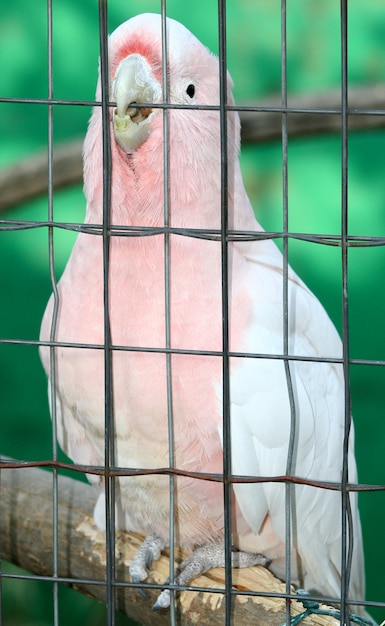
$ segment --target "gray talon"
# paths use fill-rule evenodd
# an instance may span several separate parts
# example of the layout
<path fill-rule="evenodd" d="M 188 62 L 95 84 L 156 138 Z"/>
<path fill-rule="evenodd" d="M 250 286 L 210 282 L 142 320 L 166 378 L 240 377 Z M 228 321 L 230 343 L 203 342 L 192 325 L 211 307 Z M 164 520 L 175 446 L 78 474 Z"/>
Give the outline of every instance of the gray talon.
<path fill-rule="evenodd" d="M 223 543 L 218 542 L 205 545 L 199 548 L 183 561 L 175 571 L 175 575 L 174 580 L 177 585 L 188 586 L 193 580 L 213 567 L 225 567 L 225 560 Z M 248 567 L 256 565 L 260 565 L 267 566 L 271 561 L 263 555 L 234 550 L 231 555 L 233 567 Z M 170 607 L 171 596 L 169 588 L 161 592 L 152 608 L 153 611 Z M 170 579 L 168 578 L 165 584 L 168 584 Z"/>
<path fill-rule="evenodd" d="M 161 554 L 161 550 L 165 547 L 165 541 L 154 535 L 148 535 L 137 552 L 129 567 L 130 576 L 133 583 L 141 583 L 147 579 L 148 575 L 148 571 L 152 569 L 152 563 L 154 560 L 158 560 Z M 139 587 L 137 589 L 139 594 L 143 597 L 148 598 L 149 595 L 143 588 Z"/>
<path fill-rule="evenodd" d="M 170 593 L 169 589 L 166 589 L 161 592 L 151 610 L 155 612 L 161 609 L 169 608 L 170 606 Z"/>
<path fill-rule="evenodd" d="M 151 548 L 147 548 L 145 558 L 145 566 L 147 570 L 151 571 L 152 569 L 152 563 L 154 558 L 154 554 L 152 549 Z"/>
<path fill-rule="evenodd" d="M 148 598 L 149 596 L 150 595 L 146 592 L 145 592 L 143 588 L 139 587 L 138 586 L 137 590 L 139 594 L 143 597 Z M 141 583 L 142 581 L 139 576 L 137 576 L 133 575 L 132 577 L 131 575 L 131 582 L 134 583 Z"/>
<path fill-rule="evenodd" d="M 174 580 L 177 585 L 188 586 L 190 582 L 213 567 L 224 567 L 225 563 L 223 542 L 209 544 L 197 549 L 176 568 L 174 575 Z M 152 569 L 152 562 L 159 559 L 162 551 L 166 544 L 164 540 L 154 535 L 148 535 L 132 561 L 129 569 L 132 582 L 139 583 L 145 581 L 148 575 L 148 571 Z M 255 565 L 269 566 L 270 562 L 264 555 L 244 552 L 234 549 L 231 555 L 233 567 L 247 567 Z M 164 589 L 159 595 L 152 608 L 153 612 L 170 607 L 171 598 L 170 589 Z M 144 597 L 149 596 L 142 588 L 138 587 L 138 593 Z M 164 584 L 168 585 L 170 581 L 169 576 Z"/>
<path fill-rule="evenodd" d="M 134 583 L 138 583 L 142 582 L 140 578 L 137 576 L 133 575 L 132 577 L 131 575 L 131 582 Z"/>

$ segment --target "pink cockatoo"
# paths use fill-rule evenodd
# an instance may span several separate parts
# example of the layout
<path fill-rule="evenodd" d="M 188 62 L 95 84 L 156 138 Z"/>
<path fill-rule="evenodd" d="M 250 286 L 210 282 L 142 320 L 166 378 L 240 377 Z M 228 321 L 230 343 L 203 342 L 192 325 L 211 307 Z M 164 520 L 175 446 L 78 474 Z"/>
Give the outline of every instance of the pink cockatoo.
<path fill-rule="evenodd" d="M 121 348 L 113 351 L 113 394 L 116 467 L 155 469 L 169 466 L 168 398 L 166 364 L 164 190 L 164 111 L 150 105 L 163 102 L 161 16 L 145 13 L 127 21 L 114 31 L 109 41 L 111 120 L 112 179 L 111 225 L 154 230 L 129 232 L 123 228 L 110 237 L 109 280 L 109 312 L 112 344 Z M 169 227 L 181 230 L 169 234 L 169 299 L 172 403 L 175 467 L 180 470 L 219 474 L 223 471 L 222 380 L 222 290 L 221 241 L 192 235 L 192 229 L 217 230 L 221 228 L 220 80 L 218 60 L 180 23 L 167 19 L 169 104 L 182 106 L 168 109 L 168 195 Z M 263 235 L 228 241 L 230 351 L 244 356 L 230 356 L 231 469 L 234 475 L 272 477 L 285 474 L 290 432 L 291 412 L 284 360 L 273 356 L 283 354 L 283 257 L 274 243 L 262 234 L 245 191 L 239 164 L 240 122 L 236 111 L 227 112 L 228 148 L 228 226 L 232 230 Z M 344 388 L 341 341 L 322 305 L 289 267 L 288 345 L 296 420 L 293 473 L 297 477 L 338 483 L 341 479 L 344 431 Z M 58 436 L 61 447 L 77 463 L 100 466 L 105 462 L 104 359 L 103 349 L 63 346 L 55 348 L 55 389 Z M 338 598 L 341 584 L 341 493 L 299 484 L 293 486 L 291 570 L 293 582 L 308 590 Z M 58 287 L 58 310 L 54 333 L 55 340 L 72 344 L 104 344 L 103 243 L 99 233 L 80 233 Z M 268 482 L 234 485 L 232 536 L 234 566 L 265 563 L 276 575 L 285 578 L 285 484 Z M 178 569 L 176 582 L 186 584 L 196 573 L 224 563 L 223 484 L 181 476 L 175 479 L 175 542 L 196 552 Z M 169 477 L 153 474 L 117 479 L 117 518 L 122 529 L 147 534 L 146 540 L 130 568 L 133 581 L 145 581 L 148 564 L 170 540 Z M 87 200 L 86 224 L 101 224 L 103 216 L 102 110 L 95 106 L 84 145 L 84 187 Z M 350 598 L 364 598 L 363 553 L 356 495 L 350 494 L 354 545 L 350 583 Z M 101 493 L 94 513 L 97 524 L 104 527 L 103 479 L 89 476 Z M 50 340 L 54 302 L 51 296 L 42 323 L 41 340 Z M 349 482 L 357 482 L 352 431 L 349 448 Z M 48 376 L 50 371 L 50 350 L 41 346 L 41 357 Z M 166 606 L 170 596 L 162 592 L 157 606 Z M 234 104 L 228 77 L 227 103 Z"/>

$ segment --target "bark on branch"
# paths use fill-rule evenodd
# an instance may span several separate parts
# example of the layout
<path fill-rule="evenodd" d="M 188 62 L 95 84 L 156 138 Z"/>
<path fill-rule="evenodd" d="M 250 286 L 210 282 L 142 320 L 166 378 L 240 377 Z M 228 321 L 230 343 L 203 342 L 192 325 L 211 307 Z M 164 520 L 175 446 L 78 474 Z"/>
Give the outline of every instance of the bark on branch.
<path fill-rule="evenodd" d="M 340 132 L 341 127 L 341 99 L 340 90 L 289 98 L 288 129 L 290 138 L 312 134 Z M 0 172 L 0 211 L 48 192 L 47 152 L 46 150 Z M 385 85 L 377 85 L 369 87 L 350 89 L 349 94 L 349 125 L 351 130 L 365 130 L 385 127 Z M 274 97 L 262 102 L 254 103 L 261 110 L 250 112 L 241 111 L 242 133 L 242 143 L 260 143 L 280 139 L 282 126 L 281 121 L 281 98 Z M 82 160 L 81 156 L 82 140 L 55 147 L 53 158 L 53 190 L 80 182 L 82 178 Z"/>
<path fill-rule="evenodd" d="M 53 576 L 53 476 L 50 472 L 28 467 L 15 469 L 5 468 L 0 469 L 0 534 L 2 558 L 22 567 L 39 576 Z M 97 529 L 93 522 L 92 514 L 95 501 L 95 493 L 90 486 L 66 477 L 58 477 L 58 580 L 100 601 L 106 602 L 106 546 L 104 534 Z M 177 598 L 178 625 L 197 624 L 223 625 L 225 605 L 222 593 L 182 591 Z M 278 626 L 285 622 L 285 600 L 267 597 L 236 596 L 233 608 L 233 623 L 242 626 L 250 624 L 269 626 Z M 150 610 L 159 592 L 157 589 L 148 589 L 149 597 L 143 598 L 134 587 L 116 586 L 116 608 L 143 624 L 154 623 L 154 614 Z M 284 593 L 286 587 L 262 566 L 234 571 L 233 583 L 238 589 L 260 591 L 267 593 Z M 119 582 L 129 581 L 128 565 L 144 537 L 130 533 L 117 533 L 115 549 L 116 559 L 116 577 Z M 218 568 L 195 580 L 194 585 L 219 590 L 224 589 L 224 571 Z M 155 565 L 148 582 L 161 584 L 167 578 L 169 570 L 169 557 L 165 553 Z M 314 615 L 305 619 L 303 623 L 318 626 L 337 626 L 338 622 L 330 617 Z M 169 624 L 169 612 L 157 613 L 155 622 L 161 626 Z M 291 606 L 293 614 L 304 612 L 302 605 L 293 600 Z"/>

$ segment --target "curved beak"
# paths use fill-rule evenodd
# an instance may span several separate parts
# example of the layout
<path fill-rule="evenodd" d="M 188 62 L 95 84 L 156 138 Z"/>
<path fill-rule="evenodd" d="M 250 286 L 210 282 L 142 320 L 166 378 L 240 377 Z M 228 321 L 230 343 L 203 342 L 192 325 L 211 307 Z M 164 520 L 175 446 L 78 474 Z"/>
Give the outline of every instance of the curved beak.
<path fill-rule="evenodd" d="M 128 152 L 136 149 L 148 136 L 150 129 L 150 120 L 155 112 L 149 107 L 138 107 L 137 104 L 156 102 L 160 100 L 162 90 L 160 85 L 153 75 L 150 66 L 145 58 L 138 54 L 131 54 L 122 61 L 117 69 L 112 88 L 112 95 L 116 103 L 113 120 L 115 137 L 120 146 Z"/>

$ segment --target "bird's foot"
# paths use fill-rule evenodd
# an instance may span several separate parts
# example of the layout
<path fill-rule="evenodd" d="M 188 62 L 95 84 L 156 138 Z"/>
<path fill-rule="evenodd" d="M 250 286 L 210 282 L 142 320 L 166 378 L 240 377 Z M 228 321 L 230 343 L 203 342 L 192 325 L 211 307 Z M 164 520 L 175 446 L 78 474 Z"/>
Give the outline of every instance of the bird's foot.
<path fill-rule="evenodd" d="M 225 567 L 225 556 L 223 543 L 219 542 L 217 543 L 207 544 L 199 548 L 181 563 L 175 571 L 174 584 L 186 586 L 194 579 L 200 575 L 215 567 Z M 238 551 L 232 551 L 232 567 L 241 568 L 257 565 L 269 566 L 270 560 L 263 556 L 265 555 Z M 170 589 L 166 589 L 161 592 L 151 610 L 163 609 L 170 607 Z M 169 580 L 165 582 L 168 584 Z"/>
<path fill-rule="evenodd" d="M 152 569 L 152 562 L 159 559 L 162 551 L 166 545 L 165 541 L 156 535 L 150 534 L 146 538 L 138 550 L 130 565 L 129 570 L 132 582 L 137 583 L 145 581 L 148 575 L 148 571 Z M 142 589 L 138 589 L 140 594 L 146 596 L 147 594 Z"/>

